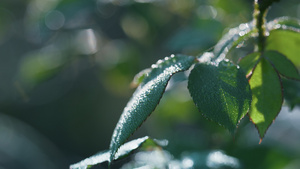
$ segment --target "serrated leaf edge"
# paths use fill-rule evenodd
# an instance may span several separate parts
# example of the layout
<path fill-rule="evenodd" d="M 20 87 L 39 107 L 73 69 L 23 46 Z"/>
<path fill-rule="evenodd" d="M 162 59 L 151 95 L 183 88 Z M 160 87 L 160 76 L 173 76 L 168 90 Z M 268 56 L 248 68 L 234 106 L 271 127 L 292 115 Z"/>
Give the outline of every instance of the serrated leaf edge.
<path fill-rule="evenodd" d="M 217 122 L 213 120 L 206 116 L 203 112 L 198 109 L 198 103 L 193 102 L 196 106 L 198 110 L 205 119 L 218 125 L 224 128 L 229 131 L 233 136 L 237 131 L 236 129 L 237 129 L 242 119 L 249 113 L 251 104 L 252 102 L 252 98 L 251 96 L 249 107 L 247 111 L 247 113 L 246 113 L 239 119 L 233 132 L 231 132 L 231 130 L 224 125 Z M 215 62 L 211 62 L 209 63 L 197 63 L 200 64 L 212 65 L 216 66 L 216 63 Z M 228 61 L 224 60 L 227 62 L 229 62 L 236 66 L 237 69 L 242 70 L 239 66 L 234 64 L 231 62 L 227 60 Z M 190 96 L 194 101 L 193 97 L 189 91 Z M 251 87 L 250 89 L 251 94 L 252 96 Z M 222 94 L 224 95 L 223 91 Z M 188 87 L 189 89 L 189 84 Z M 227 102 L 226 105 L 227 107 Z"/>
<path fill-rule="evenodd" d="M 246 74 L 246 72 L 244 72 L 246 76 L 246 77 L 248 80 L 249 81 L 252 75 L 254 70 L 260 61 L 262 57 L 260 53 L 260 57 L 256 62 L 256 63 L 251 70 L 250 73 Z M 238 63 L 244 58 L 250 55 L 251 54 L 253 54 L 251 53 L 239 59 Z M 252 52 L 254 53 L 256 52 Z"/>
<path fill-rule="evenodd" d="M 281 89 L 281 100 L 282 100 L 281 104 L 280 109 L 279 109 L 277 114 L 273 120 L 273 122 L 268 125 L 267 130 L 263 133 L 262 137 L 259 131 L 258 126 L 254 123 L 249 114 L 249 112 L 251 111 L 250 109 L 248 113 L 247 113 L 249 118 L 252 124 L 253 123 L 255 127 L 256 128 L 260 138 L 259 145 L 262 141 L 262 140 L 264 137 L 269 128 L 274 122 L 275 120 L 278 116 L 281 110 L 284 99 L 283 94 L 284 96 L 284 92 L 282 82 L 279 74 L 277 70 L 272 67 L 275 71 L 278 77 L 280 83 Z M 254 69 L 253 71 L 255 71 Z M 256 69 L 256 66 L 255 67 Z"/>
<path fill-rule="evenodd" d="M 154 111 L 160 102 L 161 99 L 164 93 L 169 82 L 169 81 L 173 75 L 177 73 L 186 71 L 187 70 L 191 67 L 196 63 L 198 62 L 197 58 L 193 56 L 190 56 L 178 54 L 175 55 L 173 54 L 169 57 L 165 57 L 163 61 L 162 59 L 157 61 L 156 64 L 152 64 L 151 66 L 151 70 L 155 69 L 156 68 L 160 67 L 164 60 L 166 60 L 166 61 L 170 58 L 172 58 L 176 56 L 183 56 L 190 57 L 194 57 L 194 63 L 191 64 L 187 69 L 179 71 L 177 71 L 171 74 L 167 80 L 167 82 L 165 86 L 164 87 L 161 97 L 160 97 L 158 102 L 154 108 L 144 121 L 135 129 L 135 131 L 130 134 L 124 142 L 120 144 L 120 145 L 116 150 L 116 151 L 112 153 L 110 148 L 109 152 L 110 150 L 110 154 L 109 165 L 110 165 L 113 160 L 115 155 L 118 151 L 121 146 L 126 142 L 131 135 L 133 135 L 133 134 L 148 118 Z M 148 77 L 146 76 L 143 80 L 143 82 L 139 85 L 143 85 L 145 80 Z M 146 85 L 148 83 L 147 81 Z"/>
<path fill-rule="evenodd" d="M 292 78 L 293 77 L 288 77 L 280 73 L 270 59 L 266 56 L 263 57 L 266 58 L 266 59 L 278 73 L 279 74 L 284 77 L 288 79 L 299 81 L 300 81 L 300 79 Z M 270 52 L 275 52 L 279 54 L 284 56 L 288 62 L 290 62 L 293 66 L 293 67 L 300 77 L 298 69 L 296 67 L 293 62 L 289 59 L 283 54 L 275 50 L 269 50 L 265 52 L 272 51 Z"/>

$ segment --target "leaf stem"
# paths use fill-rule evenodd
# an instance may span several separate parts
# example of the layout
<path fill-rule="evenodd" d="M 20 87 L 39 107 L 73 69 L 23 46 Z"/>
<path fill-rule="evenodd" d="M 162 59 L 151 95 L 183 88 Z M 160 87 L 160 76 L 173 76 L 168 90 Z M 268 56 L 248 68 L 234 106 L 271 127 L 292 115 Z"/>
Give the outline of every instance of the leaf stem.
<path fill-rule="evenodd" d="M 281 0 L 254 0 L 254 11 L 253 15 L 255 28 L 256 28 L 256 32 L 258 33 L 258 38 L 257 47 L 256 51 L 261 52 L 263 52 L 265 47 L 266 36 L 267 36 L 266 28 L 265 23 L 266 25 L 266 15 L 270 6 L 271 6 L 273 2 L 279 1 Z"/>
<path fill-rule="evenodd" d="M 255 0 L 254 3 L 254 11 L 253 15 L 255 28 L 258 35 L 257 44 L 257 49 L 255 49 L 259 52 L 263 52 L 265 47 L 266 35 L 266 26 L 265 28 L 266 19 L 265 19 L 268 9 L 264 4 L 263 6 L 263 0 Z"/>

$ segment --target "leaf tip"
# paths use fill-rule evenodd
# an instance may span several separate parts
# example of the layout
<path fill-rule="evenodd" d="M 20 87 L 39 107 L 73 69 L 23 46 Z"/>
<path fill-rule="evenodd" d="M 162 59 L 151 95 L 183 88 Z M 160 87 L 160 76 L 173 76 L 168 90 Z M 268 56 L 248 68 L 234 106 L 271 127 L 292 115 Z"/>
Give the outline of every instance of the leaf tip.
<path fill-rule="evenodd" d="M 262 140 L 262 138 L 260 138 L 259 144 L 261 144 Z"/>

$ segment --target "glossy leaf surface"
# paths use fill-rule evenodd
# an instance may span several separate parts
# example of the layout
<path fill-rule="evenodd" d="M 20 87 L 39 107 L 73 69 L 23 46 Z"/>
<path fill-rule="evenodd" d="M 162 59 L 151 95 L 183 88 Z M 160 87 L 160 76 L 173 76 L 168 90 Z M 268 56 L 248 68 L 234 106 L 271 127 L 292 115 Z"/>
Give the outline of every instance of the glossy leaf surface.
<path fill-rule="evenodd" d="M 145 137 L 130 141 L 121 146 L 119 150 L 116 154 L 114 158 L 114 160 L 117 160 L 122 158 L 128 155 L 133 151 L 139 148 L 148 142 L 151 142 L 157 145 L 158 146 L 165 146 L 167 145 L 167 141 L 165 140 L 158 140 L 152 139 L 147 136 L 145 136 Z M 110 155 L 110 151 L 108 150 L 101 152 L 94 155 L 77 163 L 70 166 L 70 169 L 85 169 L 91 166 L 102 163 L 108 161 L 109 161 Z"/>
<path fill-rule="evenodd" d="M 198 109 L 204 116 L 213 121 L 229 129 L 233 134 L 239 122 L 247 113 L 251 103 L 251 94 L 250 87 L 243 71 L 236 66 L 231 63 L 226 61 L 221 61 L 218 66 L 211 64 L 197 64 L 190 74 L 188 84 L 189 91 Z"/>
<path fill-rule="evenodd" d="M 284 55 L 296 65 L 296 67 L 300 68 L 300 46 L 299 48 L 300 40 L 300 33 L 287 30 L 275 30 L 270 32 L 270 36 L 267 38 L 266 45 L 266 50 L 274 50 L 279 52 L 283 54 Z"/>
<path fill-rule="evenodd" d="M 159 102 L 165 90 L 167 84 L 171 76 L 177 72 L 184 71 L 190 68 L 190 66 L 195 62 L 195 58 L 191 56 L 177 55 L 176 56 L 172 55 L 171 57 L 167 57 L 163 60 L 159 60 L 156 64 L 152 65 L 152 69 L 150 73 L 146 76 L 141 84 L 134 93 L 127 105 L 124 109 L 122 114 L 113 133 L 112 139 L 110 145 L 111 155 L 110 159 L 114 159 L 113 158 L 118 149 L 127 139 L 146 119 L 154 110 Z"/>
<path fill-rule="evenodd" d="M 289 30 L 299 32 L 300 28 L 300 20 L 296 18 L 293 18 L 285 16 L 284 17 L 280 17 L 273 20 L 267 23 L 267 29 L 271 31 L 274 30 Z"/>
<path fill-rule="evenodd" d="M 257 64 L 260 58 L 260 53 L 258 52 L 254 52 L 256 53 L 252 53 L 246 56 L 240 60 L 239 65 L 244 71 L 248 77 L 249 76 L 252 74 L 252 71 Z"/>
<path fill-rule="evenodd" d="M 250 37 L 253 31 L 253 26 L 252 22 L 248 23 L 243 23 L 238 26 L 238 27 L 230 29 L 228 33 L 224 35 L 221 39 L 216 45 L 213 52 L 216 58 L 214 59 L 220 58 L 220 60 L 223 58 L 225 58 L 225 56 L 229 50 L 236 46 L 243 41 Z"/>
<path fill-rule="evenodd" d="M 263 138 L 268 128 L 276 117 L 281 109 L 283 99 L 282 92 L 282 88 L 279 76 L 273 66 L 265 59 L 263 57 L 255 68 L 253 73 L 249 82 L 251 87 L 252 93 L 252 102 L 250 110 L 249 115 L 252 121 L 256 126 L 258 130 L 260 137 Z"/>
<path fill-rule="evenodd" d="M 262 55 L 268 59 L 278 72 L 282 75 L 287 78 L 300 80 L 300 77 L 298 71 L 291 61 L 285 57 L 285 56 L 280 53 L 276 51 L 267 51 Z"/>

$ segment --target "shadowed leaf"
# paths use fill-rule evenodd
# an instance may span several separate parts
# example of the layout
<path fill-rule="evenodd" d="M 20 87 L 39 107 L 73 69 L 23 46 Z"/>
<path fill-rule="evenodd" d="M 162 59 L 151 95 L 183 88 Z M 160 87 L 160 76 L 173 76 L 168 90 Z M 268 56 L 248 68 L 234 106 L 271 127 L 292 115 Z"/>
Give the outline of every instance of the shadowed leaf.
<path fill-rule="evenodd" d="M 258 52 L 254 52 L 256 53 L 252 53 L 246 56 L 240 60 L 239 65 L 244 71 L 246 73 L 247 77 L 251 75 L 253 72 L 254 67 L 256 66 L 260 58 L 260 53 Z"/>
<path fill-rule="evenodd" d="M 250 87 L 243 71 L 236 66 L 231 63 L 226 61 L 221 61 L 218 66 L 211 64 L 197 64 L 190 74 L 189 79 L 188 85 L 189 91 L 192 97 L 194 102 L 202 114 L 209 119 L 229 129 L 232 134 L 235 130 L 240 120 L 246 115 L 251 103 L 251 94 Z"/>
<path fill-rule="evenodd" d="M 298 71 L 291 61 L 285 57 L 285 56 L 280 53 L 276 51 L 267 51 L 262 55 L 268 59 L 278 72 L 282 75 L 287 78 L 293 79 L 300 80 L 300 77 Z"/>

